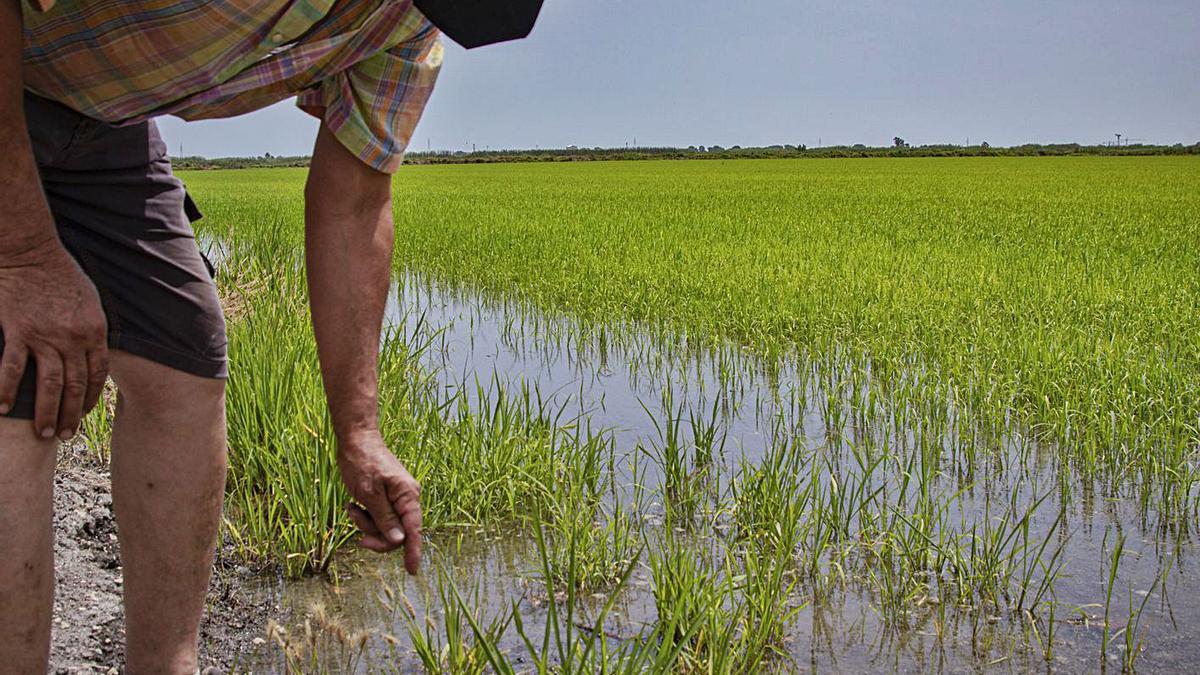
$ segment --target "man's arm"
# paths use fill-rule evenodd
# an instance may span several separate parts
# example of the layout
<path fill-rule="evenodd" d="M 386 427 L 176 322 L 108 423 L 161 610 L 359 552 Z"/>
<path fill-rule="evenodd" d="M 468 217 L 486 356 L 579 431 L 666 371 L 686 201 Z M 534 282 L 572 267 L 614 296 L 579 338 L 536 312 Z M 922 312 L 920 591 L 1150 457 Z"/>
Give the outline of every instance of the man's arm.
<path fill-rule="evenodd" d="M 33 430 L 44 439 L 57 435 L 64 440 L 73 435 L 84 413 L 96 403 L 107 375 L 106 323 L 95 287 L 61 245 L 41 186 L 25 119 L 21 55 L 22 43 L 22 21 L 21 0 L 0 0 L 0 156 L 6 159 L 0 174 L 0 301 L 0 324 L 5 340 L 3 355 L 0 359 L 0 414 L 7 413 L 15 404 L 18 385 L 30 356 L 35 360 L 38 372 Z"/>
<path fill-rule="evenodd" d="M 353 504 L 348 507 L 350 517 L 364 533 L 361 545 L 384 553 L 404 545 L 406 569 L 414 575 L 418 570 L 421 548 L 420 487 L 384 443 L 379 430 L 377 361 L 380 335 L 389 286 L 393 238 L 391 203 L 391 177 L 369 167 L 346 150 L 322 123 L 306 187 L 306 262 L 311 308 L 323 379 L 338 444 L 338 463 L 351 496 L 366 507 L 365 511 Z"/>

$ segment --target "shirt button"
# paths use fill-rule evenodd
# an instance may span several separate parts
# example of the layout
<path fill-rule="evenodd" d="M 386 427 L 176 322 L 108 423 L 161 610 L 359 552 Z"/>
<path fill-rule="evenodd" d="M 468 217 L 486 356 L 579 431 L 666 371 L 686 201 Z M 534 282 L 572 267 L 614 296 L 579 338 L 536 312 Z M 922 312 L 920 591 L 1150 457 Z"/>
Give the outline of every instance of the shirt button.
<path fill-rule="evenodd" d="M 283 33 L 277 32 L 270 36 L 271 41 L 277 43 L 281 43 L 284 39 Z"/>

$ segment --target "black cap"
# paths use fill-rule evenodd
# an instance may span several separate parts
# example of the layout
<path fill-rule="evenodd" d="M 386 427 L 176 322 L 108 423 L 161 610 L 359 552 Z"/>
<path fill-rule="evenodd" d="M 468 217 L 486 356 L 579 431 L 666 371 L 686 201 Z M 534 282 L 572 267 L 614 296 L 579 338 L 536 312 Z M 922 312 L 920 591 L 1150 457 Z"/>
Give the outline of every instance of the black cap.
<path fill-rule="evenodd" d="M 414 5 L 444 34 L 465 48 L 469 49 L 494 43 L 523 38 L 530 35 L 544 0 L 414 0 Z"/>

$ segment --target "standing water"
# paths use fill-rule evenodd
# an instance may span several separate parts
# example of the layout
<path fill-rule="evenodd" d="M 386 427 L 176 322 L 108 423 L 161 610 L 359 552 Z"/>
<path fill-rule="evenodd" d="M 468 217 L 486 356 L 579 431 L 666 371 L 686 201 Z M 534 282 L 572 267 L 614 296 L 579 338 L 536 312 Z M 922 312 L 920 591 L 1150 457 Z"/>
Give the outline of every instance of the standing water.
<path fill-rule="evenodd" d="M 1189 518 L 1166 518 L 1144 499 L 1079 477 L 1059 460 L 1055 448 L 1012 429 L 977 452 L 963 453 L 969 431 L 949 414 L 938 456 L 905 465 L 871 455 L 882 447 L 908 451 L 923 443 L 922 422 L 899 409 L 871 417 L 860 410 L 876 388 L 807 354 L 764 358 L 735 345 L 643 332 L 634 327 L 591 327 L 515 304 L 409 277 L 396 283 L 388 308 L 389 327 L 427 346 L 420 359 L 447 398 L 463 397 L 479 411 L 499 392 L 529 390 L 565 425 L 590 428 L 611 439 L 618 501 L 642 495 L 634 508 L 648 544 L 661 538 L 664 527 L 682 531 L 702 558 L 733 528 L 740 512 L 718 496 L 701 516 L 714 527 L 694 533 L 672 521 L 661 494 L 672 476 L 664 458 L 679 442 L 671 429 L 681 429 L 685 455 L 703 444 L 714 452 L 719 496 L 789 442 L 804 448 L 811 461 L 803 464 L 825 507 L 850 509 L 843 519 L 858 548 L 830 546 L 813 564 L 819 578 L 797 582 L 782 607 L 793 612 L 780 657 L 769 662 L 780 670 L 1024 671 L 1037 668 L 1074 672 L 1129 666 L 1134 651 L 1138 668 L 1182 667 L 1200 656 L 1188 629 L 1200 622 L 1200 605 L 1185 600 L 1200 592 Z M 434 570 L 442 570 L 483 622 L 516 606 L 535 644 L 551 601 L 540 584 L 537 545 L 527 529 L 501 525 L 434 532 L 421 578 L 407 578 L 400 559 L 351 553 L 338 563 L 338 579 L 315 578 L 285 585 L 282 602 L 292 613 L 291 635 L 305 629 L 362 632 L 364 649 L 338 667 L 407 671 L 419 665 L 409 640 L 404 596 L 439 625 L 448 619 L 445 589 Z M 579 630 L 601 631 L 612 646 L 639 640 L 658 617 L 652 569 L 643 559 L 635 567 L 604 625 L 579 624 Z M 969 592 L 946 598 L 941 584 L 909 584 L 901 595 L 889 595 L 906 554 L 895 544 L 907 536 L 924 549 L 922 567 L 982 587 L 995 581 L 1007 610 L 982 611 L 968 602 Z M 510 628 L 497 641 L 518 666 L 526 647 Z M 263 666 L 283 667 L 278 653 L 263 653 Z M 599 589 L 585 600 L 597 607 L 608 592 Z M 871 533 L 886 532 L 896 538 L 874 543 Z M 692 472 L 702 469 L 693 457 L 683 463 Z M 1023 594 L 1038 595 L 1037 604 L 1024 604 Z"/>

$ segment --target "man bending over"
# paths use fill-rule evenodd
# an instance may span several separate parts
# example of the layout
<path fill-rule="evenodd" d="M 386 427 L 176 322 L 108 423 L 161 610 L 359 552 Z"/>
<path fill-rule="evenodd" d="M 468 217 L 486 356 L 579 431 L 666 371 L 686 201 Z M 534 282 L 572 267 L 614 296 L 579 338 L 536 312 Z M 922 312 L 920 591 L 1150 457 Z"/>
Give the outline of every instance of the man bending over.
<path fill-rule="evenodd" d="M 124 571 L 128 673 L 190 673 L 196 670 L 198 629 L 207 590 L 225 480 L 224 382 L 227 374 L 225 327 L 212 278 L 194 240 L 188 217 L 197 213 L 172 171 L 152 117 L 169 113 L 189 120 L 233 116 L 297 95 L 298 106 L 321 120 L 306 189 L 306 261 L 314 329 L 343 478 L 353 498 L 366 508 L 352 514 L 367 547 L 383 552 L 403 547 L 407 569 L 415 574 L 421 554 L 419 486 L 385 445 L 378 428 L 376 359 L 393 243 L 390 180 L 434 84 L 442 54 L 437 31 L 409 0 L 0 0 L 0 468 L 0 672 L 43 673 L 47 666 L 53 593 L 52 482 L 57 442 L 72 436 L 110 374 L 120 389 L 111 441 L 113 493 Z"/>

